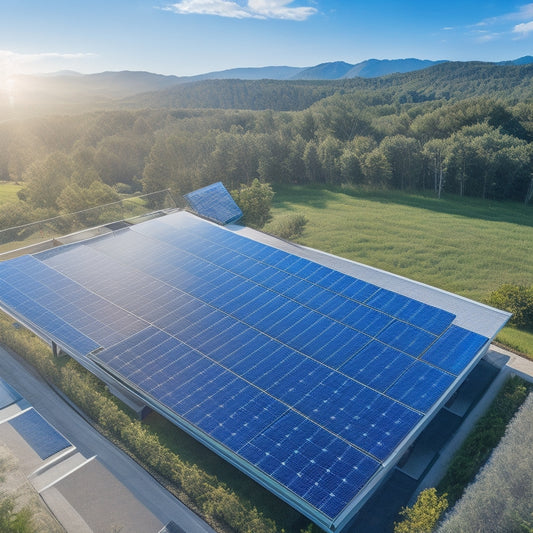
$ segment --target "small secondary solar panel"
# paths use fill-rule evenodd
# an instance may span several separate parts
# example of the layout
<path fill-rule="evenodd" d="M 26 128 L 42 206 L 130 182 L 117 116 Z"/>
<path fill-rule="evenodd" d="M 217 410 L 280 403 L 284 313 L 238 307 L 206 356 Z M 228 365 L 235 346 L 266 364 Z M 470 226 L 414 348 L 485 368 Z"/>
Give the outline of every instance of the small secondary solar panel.
<path fill-rule="evenodd" d="M 72 445 L 65 437 L 64 437 L 42 417 L 38 412 L 32 408 L 19 415 L 9 421 L 9 424 L 21 435 L 43 460 Z"/>
<path fill-rule="evenodd" d="M 243 215 L 241 210 L 235 202 L 230 194 L 220 181 L 187 194 L 183 196 L 193 211 L 200 215 L 223 225 L 231 223 L 240 219 Z"/>
<path fill-rule="evenodd" d="M 454 314 L 247 238 L 183 211 L 139 224 L 97 238 L 0 263 L 0 305 L 89 366 L 96 364 L 183 428 L 328 530 L 342 527 L 373 482 L 427 420 L 427 414 L 453 390 L 487 344 L 488 338 L 454 324 Z"/>

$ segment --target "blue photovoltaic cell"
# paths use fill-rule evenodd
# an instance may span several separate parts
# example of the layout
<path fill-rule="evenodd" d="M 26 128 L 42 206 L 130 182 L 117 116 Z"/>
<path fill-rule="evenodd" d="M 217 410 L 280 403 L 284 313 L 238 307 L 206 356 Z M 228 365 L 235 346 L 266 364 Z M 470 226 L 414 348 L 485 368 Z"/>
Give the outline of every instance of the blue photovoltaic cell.
<path fill-rule="evenodd" d="M 228 224 L 236 221 L 242 217 L 242 212 L 233 199 L 230 194 L 221 182 L 218 182 L 208 186 L 194 191 L 185 195 L 184 196 L 191 208 L 197 213 L 210 219 L 222 224 Z"/>
<path fill-rule="evenodd" d="M 298 495 L 302 495 L 314 506 L 323 510 L 329 516 L 336 516 L 361 489 L 367 481 L 379 468 L 379 463 L 295 412 L 289 411 L 263 432 L 244 446 L 238 453 L 259 467 Z"/>
<path fill-rule="evenodd" d="M 356 496 L 421 421 L 424 415 L 453 385 L 457 375 L 474 357 L 487 339 L 452 325 L 453 314 L 244 237 L 182 211 L 76 244 L 0 263 L 0 299 L 3 307 L 22 317 L 79 354 L 93 353 L 91 358 L 166 410 L 185 428 L 204 432 L 213 442 L 251 464 L 284 487 L 312 507 L 333 520 Z M 218 184 L 198 197 L 212 201 L 206 209 L 220 209 Z"/>
<path fill-rule="evenodd" d="M 372 341 L 340 368 L 341 372 L 371 387 L 383 392 L 413 363 L 413 358 L 389 346 L 380 342 Z"/>
<path fill-rule="evenodd" d="M 0 378 L 0 410 L 18 401 L 22 398 L 10 385 Z"/>
<path fill-rule="evenodd" d="M 404 374 L 386 391 L 388 395 L 418 410 L 425 412 L 434 404 L 451 385 L 455 379 L 453 376 L 438 369 L 424 364 L 417 360 L 412 366 L 408 368 Z"/>
<path fill-rule="evenodd" d="M 28 443 L 43 460 L 68 447 L 72 444 L 65 438 L 32 408 L 9 421 L 9 423 Z"/>
<path fill-rule="evenodd" d="M 441 334 L 445 328 L 449 326 L 455 317 L 453 314 L 441 309 L 417 301 L 389 290 L 384 289 L 380 289 L 366 302 L 368 305 L 376 307 L 396 317 L 437 335 Z"/>
<path fill-rule="evenodd" d="M 393 347 L 415 357 L 419 357 L 436 339 L 436 336 L 414 326 L 395 320 L 376 336 L 381 341 L 388 344 Z"/>
<path fill-rule="evenodd" d="M 468 365 L 483 346 L 488 342 L 487 338 L 474 332 L 467 330 L 453 324 L 435 343 L 424 355 L 422 359 L 454 374 L 457 375 Z"/>

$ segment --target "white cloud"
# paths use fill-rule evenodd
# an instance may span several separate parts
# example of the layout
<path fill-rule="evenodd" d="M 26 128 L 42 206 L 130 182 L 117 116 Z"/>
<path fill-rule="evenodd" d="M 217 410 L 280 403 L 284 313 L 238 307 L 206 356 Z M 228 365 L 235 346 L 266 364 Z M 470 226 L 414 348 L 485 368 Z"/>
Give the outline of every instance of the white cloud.
<path fill-rule="evenodd" d="M 533 32 L 533 21 L 532 21 L 525 23 L 521 23 L 515 26 L 512 31 L 515 33 L 520 34 L 521 37 L 525 37 L 529 35 L 529 34 Z"/>
<path fill-rule="evenodd" d="M 479 26 L 484 26 L 491 25 L 500 24 L 508 22 L 526 21 L 533 18 L 533 3 L 529 3 L 521 6 L 517 11 L 507 13 L 494 17 L 489 18 L 481 21 L 475 25 Z"/>
<path fill-rule="evenodd" d="M 179 2 L 169 5 L 164 9 L 180 14 L 193 14 L 212 15 L 225 17 L 242 19 L 246 18 L 267 19 L 280 19 L 300 21 L 304 20 L 317 13 L 317 9 L 313 7 L 290 7 L 294 0 L 249 0 L 245 3 L 240 3 L 230 0 L 180 0 Z"/>

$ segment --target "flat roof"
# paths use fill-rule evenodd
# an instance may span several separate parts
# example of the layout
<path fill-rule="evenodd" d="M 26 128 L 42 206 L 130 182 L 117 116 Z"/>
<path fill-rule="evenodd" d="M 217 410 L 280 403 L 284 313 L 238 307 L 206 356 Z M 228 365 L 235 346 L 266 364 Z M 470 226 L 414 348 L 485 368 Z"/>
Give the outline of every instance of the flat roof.
<path fill-rule="evenodd" d="M 0 306 L 51 342 L 55 342 L 89 368 L 99 368 L 184 429 L 328 531 L 343 528 L 412 441 L 479 360 L 510 314 L 386 272 L 283 241 L 247 228 L 219 226 L 185 212 L 177 212 L 96 238 L 0 263 Z"/>

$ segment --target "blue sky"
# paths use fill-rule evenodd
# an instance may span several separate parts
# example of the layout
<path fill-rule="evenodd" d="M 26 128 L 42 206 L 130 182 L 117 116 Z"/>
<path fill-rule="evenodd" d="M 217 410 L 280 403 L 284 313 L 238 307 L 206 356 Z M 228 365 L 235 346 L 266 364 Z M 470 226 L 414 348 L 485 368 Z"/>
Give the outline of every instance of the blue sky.
<path fill-rule="evenodd" d="M 144 70 L 163 74 L 190 75 L 237 67 L 282 65 L 309 66 L 324 62 L 341 60 L 354 64 L 369 58 L 387 59 L 404 58 L 499 61 L 533 54 L 533 3 L 498 0 L 483 2 L 471 0 L 400 1 L 364 0 L 115 0 L 82 2 L 77 0 L 0 0 L 0 79 L 17 73 L 48 72 L 67 69 L 87 73 L 115 70 Z"/>

